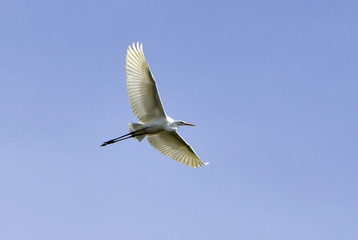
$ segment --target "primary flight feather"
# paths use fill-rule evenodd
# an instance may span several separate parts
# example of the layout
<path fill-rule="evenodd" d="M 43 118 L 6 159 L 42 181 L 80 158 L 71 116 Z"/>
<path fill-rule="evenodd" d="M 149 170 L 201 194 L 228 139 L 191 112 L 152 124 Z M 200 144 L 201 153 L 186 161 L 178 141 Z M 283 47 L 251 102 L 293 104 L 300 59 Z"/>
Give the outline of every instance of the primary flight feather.
<path fill-rule="evenodd" d="M 127 87 L 130 103 L 134 114 L 138 119 L 140 123 L 129 123 L 129 133 L 120 137 L 105 142 L 100 146 L 104 146 L 133 137 L 141 142 L 146 135 L 149 142 L 152 146 L 165 155 L 175 160 L 187 165 L 195 168 L 207 164 L 201 161 L 199 157 L 191 147 L 177 132 L 179 126 L 196 126 L 180 120 L 174 120 L 166 114 L 160 98 L 155 80 L 151 72 L 148 64 L 145 58 L 142 45 L 137 42 L 137 44 L 133 43 L 127 50 L 126 63 Z"/>

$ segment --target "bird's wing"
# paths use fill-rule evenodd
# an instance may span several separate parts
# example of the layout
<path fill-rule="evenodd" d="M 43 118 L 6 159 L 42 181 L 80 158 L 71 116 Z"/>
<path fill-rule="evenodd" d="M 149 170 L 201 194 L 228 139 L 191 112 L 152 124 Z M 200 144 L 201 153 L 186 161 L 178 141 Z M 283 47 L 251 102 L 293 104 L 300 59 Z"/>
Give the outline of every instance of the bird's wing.
<path fill-rule="evenodd" d="M 147 135 L 149 143 L 155 148 L 162 153 L 167 156 L 175 160 L 192 167 L 196 168 L 200 166 L 207 164 L 202 162 L 196 154 L 189 144 L 187 144 L 184 140 L 176 131 L 172 132 L 163 131 L 156 134 L 151 134 Z"/>
<path fill-rule="evenodd" d="M 141 123 L 147 123 L 151 121 L 160 117 L 166 117 L 166 115 L 160 99 L 155 80 L 151 72 L 147 62 L 144 55 L 142 44 L 137 43 L 136 46 L 133 42 L 133 47 L 129 46 L 127 51 L 126 62 L 127 86 L 129 97 L 130 103 L 133 111 L 135 115 Z"/>

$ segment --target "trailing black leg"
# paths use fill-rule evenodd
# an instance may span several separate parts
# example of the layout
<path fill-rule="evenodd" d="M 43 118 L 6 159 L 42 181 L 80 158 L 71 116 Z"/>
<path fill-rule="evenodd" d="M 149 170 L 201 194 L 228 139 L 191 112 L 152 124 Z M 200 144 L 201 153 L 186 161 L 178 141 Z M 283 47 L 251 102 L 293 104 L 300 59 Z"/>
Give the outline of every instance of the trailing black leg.
<path fill-rule="evenodd" d="M 144 135 L 147 133 L 139 133 L 142 131 L 146 129 L 145 127 L 144 129 L 142 129 L 135 131 L 129 133 L 121 136 L 117 138 L 104 142 L 101 146 L 101 147 L 111 144 L 134 137 Z"/>

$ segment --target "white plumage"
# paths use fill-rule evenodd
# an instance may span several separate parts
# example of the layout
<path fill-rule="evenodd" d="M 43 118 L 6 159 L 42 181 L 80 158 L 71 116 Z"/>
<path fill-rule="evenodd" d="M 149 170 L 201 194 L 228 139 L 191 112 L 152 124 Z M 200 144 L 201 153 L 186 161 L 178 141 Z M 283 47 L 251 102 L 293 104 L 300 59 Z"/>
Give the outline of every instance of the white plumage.
<path fill-rule="evenodd" d="M 101 146 L 107 145 L 133 137 L 140 141 L 147 135 L 150 144 L 159 151 L 165 155 L 186 165 L 196 168 L 208 163 L 203 163 L 192 148 L 184 140 L 177 132 L 178 126 L 196 126 L 180 120 L 175 121 L 166 114 L 161 102 L 156 83 L 144 55 L 142 44 L 134 44 L 127 49 L 126 63 L 127 87 L 130 102 L 133 112 L 138 119 L 140 123 L 130 123 L 129 126 L 130 133 L 103 143 Z"/>

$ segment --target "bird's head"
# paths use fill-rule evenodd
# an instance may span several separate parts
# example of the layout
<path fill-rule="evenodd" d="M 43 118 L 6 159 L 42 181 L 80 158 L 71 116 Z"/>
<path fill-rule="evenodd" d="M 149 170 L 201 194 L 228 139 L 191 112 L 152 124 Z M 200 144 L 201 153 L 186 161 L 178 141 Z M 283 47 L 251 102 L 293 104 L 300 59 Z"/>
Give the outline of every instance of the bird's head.
<path fill-rule="evenodd" d="M 178 120 L 174 122 L 177 126 L 196 126 L 194 124 L 188 123 L 181 120 Z"/>

